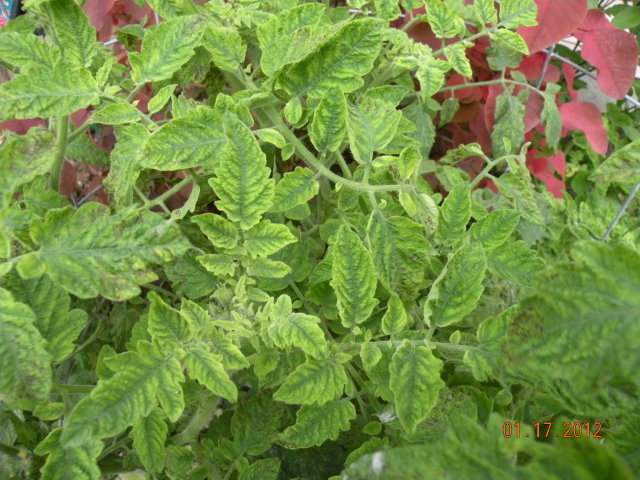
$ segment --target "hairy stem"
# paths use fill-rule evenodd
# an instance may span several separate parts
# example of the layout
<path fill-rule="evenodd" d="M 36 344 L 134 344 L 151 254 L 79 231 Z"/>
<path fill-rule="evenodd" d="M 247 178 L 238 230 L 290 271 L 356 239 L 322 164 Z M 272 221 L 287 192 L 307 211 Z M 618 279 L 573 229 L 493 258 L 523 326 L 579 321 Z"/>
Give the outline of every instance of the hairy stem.
<path fill-rule="evenodd" d="M 69 116 L 63 116 L 58 118 L 57 132 L 56 151 L 53 163 L 51 169 L 49 184 L 50 188 L 54 188 L 60 192 L 60 188 L 61 172 L 66 151 L 69 122 Z"/>

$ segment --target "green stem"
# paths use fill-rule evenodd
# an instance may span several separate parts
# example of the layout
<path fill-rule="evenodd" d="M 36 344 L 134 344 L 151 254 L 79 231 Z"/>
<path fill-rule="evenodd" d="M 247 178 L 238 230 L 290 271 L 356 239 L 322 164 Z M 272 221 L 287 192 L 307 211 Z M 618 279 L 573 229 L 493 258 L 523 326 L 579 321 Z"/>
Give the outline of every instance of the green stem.
<path fill-rule="evenodd" d="M 337 160 L 337 162 L 342 171 L 344 176 L 349 180 L 352 180 L 353 178 L 352 174 L 342 154 L 338 149 L 334 154 Z"/>
<path fill-rule="evenodd" d="M 278 129 L 295 148 L 297 152 L 301 155 L 307 164 L 335 183 L 342 184 L 343 186 L 352 190 L 366 192 L 375 192 L 396 191 L 405 190 L 409 191 L 415 188 L 409 185 L 365 185 L 361 183 L 346 179 L 334 173 L 324 166 L 316 157 L 313 153 L 309 151 L 306 147 L 284 124 L 277 113 L 270 109 L 264 109 L 265 113 L 272 124 L 276 125 Z"/>
<path fill-rule="evenodd" d="M 134 97 L 144 88 L 144 84 L 143 84 L 135 87 L 128 95 L 125 100 L 127 103 L 131 102 Z"/>
<path fill-rule="evenodd" d="M 515 80 L 500 78 L 502 79 L 491 80 L 487 81 L 475 82 L 468 83 L 446 87 L 441 88 L 440 92 L 454 91 L 460 89 L 482 86 L 486 86 L 498 84 L 502 85 L 507 84 L 517 85 L 532 90 L 542 96 L 545 96 L 539 89 L 527 83 L 515 81 Z"/>
<path fill-rule="evenodd" d="M 499 158 L 488 162 L 484 169 L 478 174 L 470 184 L 471 189 L 475 188 L 484 178 L 488 177 L 491 170 L 500 163 L 502 163 L 507 157 L 501 157 Z"/>
<path fill-rule="evenodd" d="M 58 119 L 57 132 L 56 151 L 53 163 L 51 168 L 50 183 L 50 187 L 60 191 L 61 172 L 66 151 L 69 120 L 69 116 L 63 116 Z"/>
<path fill-rule="evenodd" d="M 172 440 L 173 444 L 182 445 L 187 444 L 194 440 L 198 436 L 199 432 L 209 425 L 215 409 L 219 402 L 219 397 L 211 397 L 206 400 L 202 406 L 200 406 L 189 422 L 181 432 L 173 437 Z"/>
<path fill-rule="evenodd" d="M 143 210 L 152 208 L 159 205 L 172 196 L 178 192 L 183 188 L 194 180 L 190 175 L 189 175 L 176 184 L 171 188 L 160 195 L 144 203 L 138 210 Z"/>

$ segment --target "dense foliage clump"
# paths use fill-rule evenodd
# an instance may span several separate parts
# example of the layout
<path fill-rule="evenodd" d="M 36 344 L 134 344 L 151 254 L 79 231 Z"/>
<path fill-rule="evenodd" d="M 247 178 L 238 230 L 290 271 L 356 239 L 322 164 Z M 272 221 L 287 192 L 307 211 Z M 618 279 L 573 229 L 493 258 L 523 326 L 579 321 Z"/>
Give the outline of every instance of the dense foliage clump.
<path fill-rule="evenodd" d="M 9 23 L 0 34 L 0 60 L 13 76 L 0 89 L 0 255 L 0 477 L 21 479 L 390 479 L 633 479 L 640 466 L 640 271 L 638 206 L 631 201 L 640 186 L 640 138 L 637 103 L 631 96 L 637 62 L 636 38 L 638 7 L 615 8 L 613 25 L 594 2 L 535 0 L 354 0 L 346 2 L 289 0 L 121 1 L 27 0 L 28 13 Z M 588 87 L 614 97 L 602 110 L 577 96 Z M 557 44 L 570 33 L 581 42 L 581 51 Z"/>

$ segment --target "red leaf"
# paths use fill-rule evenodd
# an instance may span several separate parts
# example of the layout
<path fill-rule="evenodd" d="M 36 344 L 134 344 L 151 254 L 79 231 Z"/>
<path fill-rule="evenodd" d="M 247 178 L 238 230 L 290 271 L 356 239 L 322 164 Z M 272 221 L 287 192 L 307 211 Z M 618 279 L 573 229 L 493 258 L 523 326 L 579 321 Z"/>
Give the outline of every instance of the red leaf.
<path fill-rule="evenodd" d="M 107 20 L 111 22 L 111 17 L 109 14 L 114 6 L 115 0 L 88 0 L 83 7 L 84 12 L 86 13 L 92 25 L 99 31 L 103 26 Z"/>
<path fill-rule="evenodd" d="M 527 166 L 533 175 L 544 183 L 549 191 L 557 198 L 562 198 L 562 191 L 566 188 L 564 182 L 564 173 L 566 164 L 564 152 L 559 151 L 554 155 L 550 157 L 535 157 L 539 152 L 532 148 L 527 155 Z M 554 174 L 554 170 L 561 174 L 562 179 L 558 179 Z"/>
<path fill-rule="evenodd" d="M 527 80 L 534 81 L 538 80 L 542 72 L 547 54 L 543 52 L 538 52 L 530 56 L 524 57 L 522 63 L 518 66 L 517 70 L 524 74 Z M 549 83 L 556 83 L 560 77 L 560 72 L 557 66 L 550 63 L 547 67 L 543 81 Z"/>
<path fill-rule="evenodd" d="M 565 63 L 562 64 L 563 71 L 565 78 L 567 84 L 568 92 L 573 100 L 576 101 L 578 98 L 578 93 L 573 86 L 576 73 L 574 68 L 570 66 Z"/>
<path fill-rule="evenodd" d="M 600 154 L 606 154 L 608 146 L 608 137 L 603 124 L 602 115 L 598 108 L 592 103 L 574 101 L 559 105 L 559 108 L 564 128 L 571 130 L 582 130 L 594 151 Z"/>
<path fill-rule="evenodd" d="M 558 0 L 536 0 L 538 8 L 537 19 L 538 25 L 531 27 L 520 27 L 517 31 L 524 39 L 528 46 L 531 53 L 536 52 L 555 44 L 572 33 L 575 29 L 581 25 L 587 13 L 588 4 L 587 0 L 562 0 L 560 7 Z"/>
<path fill-rule="evenodd" d="M 585 32 L 582 49 L 582 57 L 596 67 L 598 71 L 597 83 L 605 94 L 618 99 L 624 98 L 631 87 L 635 78 L 638 58 L 638 46 L 634 35 L 617 28 L 600 28 Z"/>
<path fill-rule="evenodd" d="M 588 32 L 593 30 L 602 28 L 609 29 L 617 29 L 608 19 L 604 13 L 598 9 L 589 9 L 582 23 L 573 33 L 575 37 L 582 41 L 584 40 L 584 35 Z"/>

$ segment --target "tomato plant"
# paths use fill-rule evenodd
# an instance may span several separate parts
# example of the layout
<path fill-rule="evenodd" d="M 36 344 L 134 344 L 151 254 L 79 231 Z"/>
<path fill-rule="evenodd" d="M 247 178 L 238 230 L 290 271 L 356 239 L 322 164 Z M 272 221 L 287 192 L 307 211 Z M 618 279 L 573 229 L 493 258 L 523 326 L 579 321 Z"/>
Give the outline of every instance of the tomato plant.
<path fill-rule="evenodd" d="M 565 0 L 562 13 L 551 0 L 398 0 L 305 1 L 299 0 L 121 1 L 27 0 L 27 14 L 9 22 L 0 35 L 0 60 L 13 76 L 0 87 L 0 343 L 0 469 L 4 478 L 83 479 L 117 478 L 196 479 L 602 478 L 632 479 L 639 468 L 640 275 L 638 207 L 632 200 L 640 187 L 640 143 L 634 85 L 638 54 L 636 39 L 587 0 Z M 612 99 L 602 110 L 583 98 L 588 79 Z M 625 8 L 617 23 L 634 21 Z M 560 44 L 568 36 L 580 43 Z"/>

